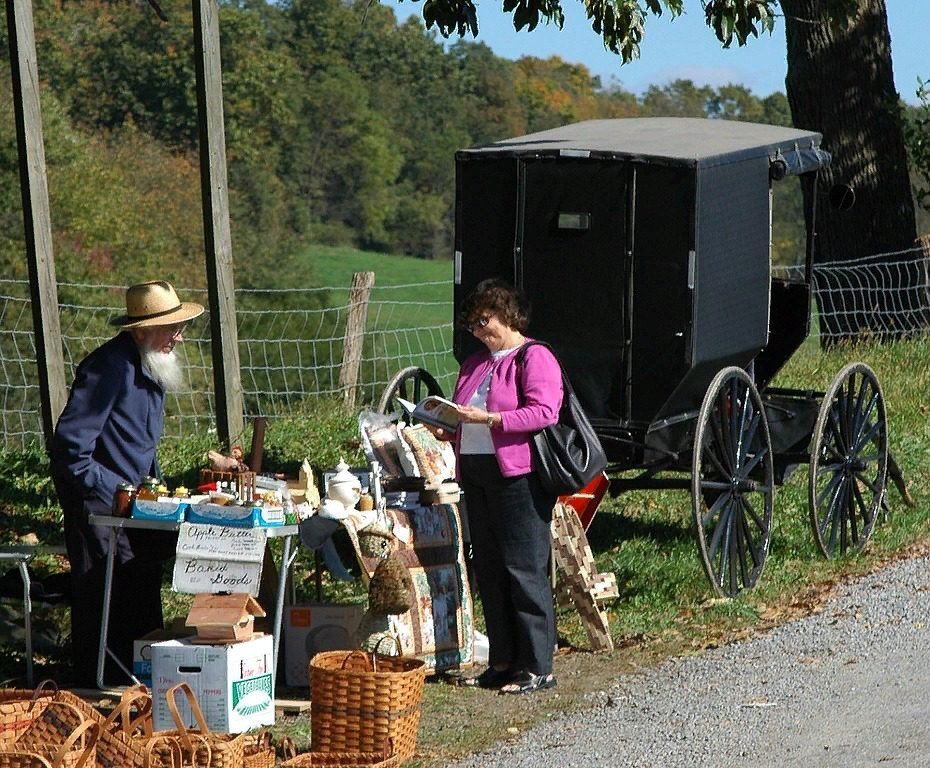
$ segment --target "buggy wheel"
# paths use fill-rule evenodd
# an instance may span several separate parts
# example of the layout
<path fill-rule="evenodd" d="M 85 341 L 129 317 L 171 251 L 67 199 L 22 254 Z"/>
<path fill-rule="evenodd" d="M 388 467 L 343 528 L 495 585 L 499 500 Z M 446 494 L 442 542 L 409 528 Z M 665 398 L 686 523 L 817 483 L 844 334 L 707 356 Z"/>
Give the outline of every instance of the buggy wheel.
<path fill-rule="evenodd" d="M 413 366 L 402 369 L 392 378 L 386 386 L 378 405 L 377 412 L 383 414 L 390 414 L 402 409 L 397 401 L 398 396 L 415 404 L 428 395 L 443 395 L 441 387 L 432 375 L 425 369 Z"/>
<path fill-rule="evenodd" d="M 706 573 L 718 595 L 731 597 L 756 584 L 762 572 L 771 540 L 774 488 L 774 471 L 769 430 L 762 401 L 756 388 L 746 372 L 737 366 L 721 370 L 709 386 L 699 413 L 692 460 L 692 508 L 700 557 Z"/>
<path fill-rule="evenodd" d="M 872 532 L 884 498 L 888 460 L 887 424 L 883 394 L 875 374 L 865 363 L 853 363 L 846 366 L 837 374 L 823 398 L 813 435 L 809 476 L 809 497 L 810 519 L 816 542 L 825 556 L 830 557 L 862 548 Z"/>

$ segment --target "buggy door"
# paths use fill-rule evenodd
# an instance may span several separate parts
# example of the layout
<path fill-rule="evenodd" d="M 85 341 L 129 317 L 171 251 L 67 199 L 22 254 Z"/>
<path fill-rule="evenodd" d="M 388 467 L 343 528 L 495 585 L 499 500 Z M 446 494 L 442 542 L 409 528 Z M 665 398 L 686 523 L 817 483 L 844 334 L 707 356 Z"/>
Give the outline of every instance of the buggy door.
<path fill-rule="evenodd" d="M 534 307 L 528 334 L 553 344 L 589 417 L 623 419 L 627 414 L 628 363 L 625 340 L 629 338 L 628 320 L 629 258 L 632 234 L 628 229 L 629 164 L 610 159 L 559 156 L 522 159 L 519 163 L 516 237 L 514 252 L 514 278 Z"/>

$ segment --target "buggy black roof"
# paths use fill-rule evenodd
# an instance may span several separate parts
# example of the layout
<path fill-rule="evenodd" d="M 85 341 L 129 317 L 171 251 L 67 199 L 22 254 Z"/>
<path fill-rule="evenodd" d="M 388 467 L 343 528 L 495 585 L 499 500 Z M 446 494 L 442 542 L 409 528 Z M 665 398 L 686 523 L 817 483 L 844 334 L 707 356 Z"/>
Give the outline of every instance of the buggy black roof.
<path fill-rule="evenodd" d="M 820 148 L 821 134 L 805 130 L 729 120 L 692 118 L 628 118 L 586 121 L 463 150 L 459 154 L 463 157 L 491 153 L 512 156 L 532 155 L 620 157 L 678 165 L 705 167 L 761 157 L 784 161 L 786 173 L 791 175 L 815 170 L 830 164 L 830 154 Z"/>

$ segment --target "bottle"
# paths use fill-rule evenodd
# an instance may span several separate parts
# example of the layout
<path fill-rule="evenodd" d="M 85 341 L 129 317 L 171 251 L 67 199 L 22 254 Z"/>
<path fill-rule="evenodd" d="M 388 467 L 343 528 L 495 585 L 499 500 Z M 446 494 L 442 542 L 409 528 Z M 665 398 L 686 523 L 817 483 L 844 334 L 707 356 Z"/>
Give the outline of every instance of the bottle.
<path fill-rule="evenodd" d="M 132 508 L 132 503 L 136 493 L 136 489 L 134 485 L 130 483 L 120 483 L 117 486 L 113 499 L 112 514 L 117 517 L 130 517 Z"/>

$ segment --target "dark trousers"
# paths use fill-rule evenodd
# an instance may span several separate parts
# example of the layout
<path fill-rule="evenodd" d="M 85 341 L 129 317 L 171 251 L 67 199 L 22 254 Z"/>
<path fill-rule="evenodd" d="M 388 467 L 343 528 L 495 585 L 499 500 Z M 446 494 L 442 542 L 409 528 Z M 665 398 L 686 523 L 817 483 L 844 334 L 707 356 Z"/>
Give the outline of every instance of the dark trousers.
<path fill-rule="evenodd" d="M 109 514 L 110 506 L 96 497 L 82 497 L 67 480 L 55 477 L 55 486 L 64 514 L 65 542 L 70 563 L 72 590 L 71 621 L 72 654 L 76 685 L 91 686 L 95 684 L 107 554 L 109 543 L 109 529 L 88 524 L 88 514 Z M 114 570 L 109 617 L 108 646 L 124 665 L 131 670 L 133 641 L 151 631 L 163 628 L 161 589 L 165 559 L 173 555 L 177 534 L 135 529 L 117 530 Z M 104 677 L 109 682 L 129 682 L 108 659 Z"/>
<path fill-rule="evenodd" d="M 501 475 L 494 455 L 465 455 L 459 456 L 460 476 L 466 504 L 472 543 L 476 581 L 481 598 L 489 641 L 489 661 L 492 666 L 508 665 L 515 670 L 527 670 L 535 674 L 549 674 L 552 670 L 552 660 L 556 637 L 553 598 L 549 576 L 551 553 L 551 516 L 556 499 L 542 490 L 535 473 L 507 479 Z"/>

